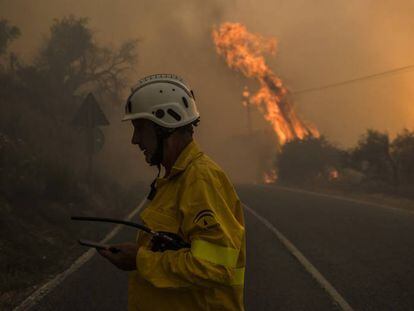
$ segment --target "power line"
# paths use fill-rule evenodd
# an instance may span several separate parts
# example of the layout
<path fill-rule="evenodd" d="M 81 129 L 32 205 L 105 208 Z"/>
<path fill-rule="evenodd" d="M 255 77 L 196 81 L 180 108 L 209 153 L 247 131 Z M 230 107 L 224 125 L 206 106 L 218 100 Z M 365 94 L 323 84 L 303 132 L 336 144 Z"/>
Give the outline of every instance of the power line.
<path fill-rule="evenodd" d="M 308 88 L 297 91 L 293 91 L 292 94 L 296 94 L 294 95 L 312 92 L 326 89 L 354 83 L 364 80 L 367 80 L 377 78 L 382 76 L 387 75 L 398 73 L 404 71 L 409 71 L 414 70 L 414 65 L 409 65 L 407 66 L 401 67 L 389 70 L 382 72 L 369 75 L 356 78 L 339 82 L 325 85 L 317 87 Z"/>

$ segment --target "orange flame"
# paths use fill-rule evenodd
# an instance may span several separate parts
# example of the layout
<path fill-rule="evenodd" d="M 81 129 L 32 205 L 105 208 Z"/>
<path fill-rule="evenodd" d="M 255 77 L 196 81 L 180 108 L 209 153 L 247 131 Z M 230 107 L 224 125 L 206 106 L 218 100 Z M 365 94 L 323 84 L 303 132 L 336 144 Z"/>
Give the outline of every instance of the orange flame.
<path fill-rule="evenodd" d="M 337 180 L 339 177 L 339 173 L 337 169 L 334 168 L 330 170 L 328 175 L 328 179 L 331 181 L 333 180 Z"/>
<path fill-rule="evenodd" d="M 265 119 L 271 124 L 273 129 L 276 134 L 281 145 L 295 138 L 303 139 L 306 136 L 311 135 L 319 138 L 319 133 L 316 128 L 303 122 L 294 111 L 292 103 L 287 98 L 288 91 L 281 81 L 266 64 L 265 60 L 262 54 L 266 52 L 274 55 L 276 51 L 276 39 L 273 38 L 267 39 L 257 34 L 253 34 L 248 32 L 245 26 L 238 23 L 224 23 L 218 29 L 214 29 L 212 34 L 217 53 L 225 58 L 227 65 L 231 68 L 239 71 L 248 78 L 254 78 L 258 80 L 260 84 L 260 88 L 256 93 L 251 95 L 245 86 L 243 93 L 243 105 L 247 106 L 248 104 L 256 106 L 263 114 Z"/>
<path fill-rule="evenodd" d="M 263 177 L 263 182 L 266 184 L 274 183 L 277 179 L 277 175 L 275 169 L 271 169 L 270 171 L 266 172 L 264 172 Z"/>

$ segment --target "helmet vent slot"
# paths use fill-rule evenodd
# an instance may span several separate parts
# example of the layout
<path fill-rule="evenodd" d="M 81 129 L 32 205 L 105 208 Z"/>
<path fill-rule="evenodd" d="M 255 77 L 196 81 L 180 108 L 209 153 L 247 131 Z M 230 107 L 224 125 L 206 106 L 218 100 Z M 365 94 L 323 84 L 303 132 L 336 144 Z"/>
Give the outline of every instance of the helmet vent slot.
<path fill-rule="evenodd" d="M 193 90 L 190 91 L 194 100 L 195 100 L 195 96 Z"/>
<path fill-rule="evenodd" d="M 173 110 L 172 109 L 168 109 L 167 112 L 169 114 L 177 121 L 180 121 L 181 120 L 181 116 Z"/>
<path fill-rule="evenodd" d="M 182 100 L 186 108 L 188 108 L 189 107 L 187 99 L 184 97 L 182 97 Z"/>

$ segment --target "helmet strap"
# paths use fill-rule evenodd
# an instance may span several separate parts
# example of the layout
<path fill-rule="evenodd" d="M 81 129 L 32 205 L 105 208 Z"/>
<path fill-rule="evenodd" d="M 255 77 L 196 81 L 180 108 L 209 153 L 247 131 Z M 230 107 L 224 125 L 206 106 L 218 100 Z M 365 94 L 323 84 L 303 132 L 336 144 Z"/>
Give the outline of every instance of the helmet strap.
<path fill-rule="evenodd" d="M 150 186 L 150 192 L 147 197 L 148 200 L 153 200 L 156 194 L 156 182 L 160 175 L 161 169 L 161 165 L 159 164 L 157 164 L 158 172 L 157 176 L 152 182 Z"/>
<path fill-rule="evenodd" d="M 163 144 L 164 142 L 164 138 L 160 130 L 156 129 L 157 143 L 157 145 L 155 151 L 150 160 L 150 165 L 152 166 L 156 165 L 156 166 L 160 167 L 161 164 L 163 159 L 164 152 L 164 148 Z"/>
<path fill-rule="evenodd" d="M 153 200 L 156 194 L 156 182 L 157 178 L 159 178 L 161 171 L 161 163 L 163 159 L 164 151 L 164 140 L 170 136 L 173 133 L 167 130 L 166 130 L 159 126 L 155 125 L 155 129 L 157 138 L 157 146 L 155 151 L 150 160 L 150 165 L 153 166 L 157 166 L 158 172 L 157 176 L 153 181 L 150 186 L 151 190 L 147 197 L 148 200 Z"/>
<path fill-rule="evenodd" d="M 156 133 L 157 141 L 157 146 L 155 151 L 150 160 L 150 165 L 152 166 L 156 165 L 159 166 L 162 162 L 164 154 L 164 140 L 168 138 L 172 133 L 172 132 L 168 130 L 157 125 L 154 125 Z"/>

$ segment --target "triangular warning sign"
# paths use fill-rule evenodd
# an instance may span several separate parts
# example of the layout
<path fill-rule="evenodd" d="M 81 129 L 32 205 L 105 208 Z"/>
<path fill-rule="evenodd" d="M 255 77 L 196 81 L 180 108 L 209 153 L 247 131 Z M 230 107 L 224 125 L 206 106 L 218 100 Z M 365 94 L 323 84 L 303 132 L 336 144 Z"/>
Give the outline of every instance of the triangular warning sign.
<path fill-rule="evenodd" d="M 76 114 L 72 122 L 74 125 L 93 128 L 93 127 L 109 125 L 109 122 L 100 107 L 93 94 L 89 93 L 83 102 Z"/>

